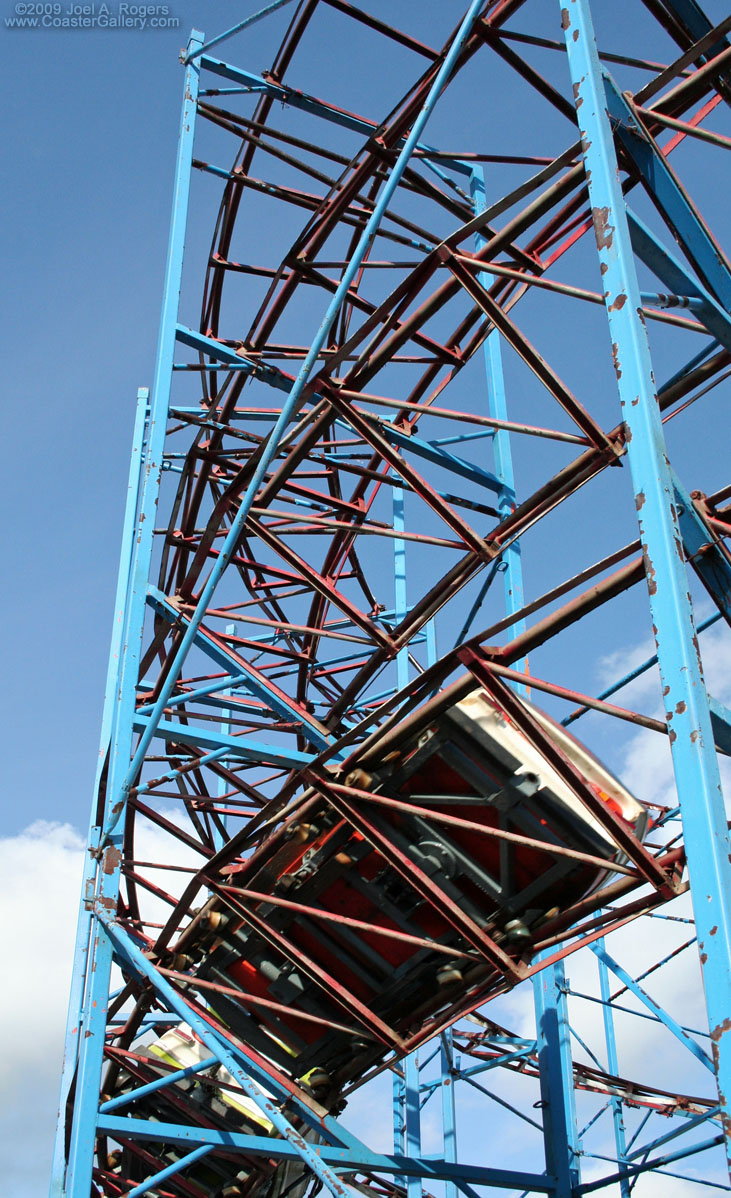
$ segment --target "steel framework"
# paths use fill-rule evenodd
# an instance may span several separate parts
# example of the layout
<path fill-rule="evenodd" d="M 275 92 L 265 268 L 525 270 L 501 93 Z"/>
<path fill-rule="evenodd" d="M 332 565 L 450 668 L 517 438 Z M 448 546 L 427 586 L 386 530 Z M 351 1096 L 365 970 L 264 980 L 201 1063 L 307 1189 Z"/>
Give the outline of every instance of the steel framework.
<path fill-rule="evenodd" d="M 78 931 L 51 1196 L 297 1194 L 324 1186 L 334 1195 L 443 1193 L 654 1194 L 653 1180 L 729 1191 L 723 1160 L 731 1138 L 731 864 L 718 758 L 731 752 L 731 715 L 706 691 L 693 610 L 702 601 L 715 655 L 731 618 L 731 485 L 722 476 L 709 412 L 731 371 L 731 264 L 701 214 L 720 188 L 731 138 L 711 128 L 731 101 L 731 17 L 714 26 L 693 0 L 636 0 L 648 57 L 639 57 L 633 20 L 618 21 L 610 48 L 597 50 L 589 0 L 475 0 L 441 49 L 342 0 L 276 1 L 210 42 L 194 31 L 184 59 L 185 88 L 157 360 L 152 388 L 139 390 L 97 781 Z M 583 716 L 595 744 L 615 761 L 628 723 L 646 755 L 669 740 L 677 796 L 653 803 L 654 828 L 646 845 L 601 812 L 624 856 L 599 889 L 548 916 L 518 949 L 471 917 L 384 830 L 383 803 L 358 778 L 435 696 L 460 694 L 477 682 L 525 721 L 513 696 L 527 691 L 570 724 Z M 449 991 L 438 1009 L 404 1034 L 280 929 L 278 906 L 350 970 L 373 926 L 252 889 L 253 863 L 265 837 L 307 835 L 305 815 L 319 801 L 382 855 L 400 878 L 392 936 L 408 942 L 408 896 L 417 893 L 459 934 L 459 958 L 488 967 L 489 985 Z M 323 1009 L 310 1020 L 380 1047 L 381 1059 L 332 1103 L 262 1051 L 252 1014 L 282 1004 L 198 975 L 187 952 L 211 895 L 269 944 L 287 978 L 304 971 Z M 309 49 L 334 60 L 346 38 L 372 85 L 363 115 L 301 89 Z M 290 21 L 271 70 L 259 74 L 215 55 L 258 19 Z M 193 286 L 181 290 L 188 208 L 199 228 L 214 189 L 219 205 L 198 320 Z M 153 1037 L 184 1022 L 203 1046 L 196 1065 L 150 1069 Z M 652 626 L 657 651 L 595 696 L 598 658 L 642 642 Z M 204 1089 L 246 1095 L 252 1125 L 214 1119 L 189 1097 Z M 617 706 L 609 698 L 657 666 L 660 715 Z M 360 1132 L 369 1100 L 383 1107 L 385 1083 L 393 1151 L 367 1147 Z M 515 88 L 508 118 L 495 120 L 491 89 Z M 507 872 L 520 833 L 496 829 Z M 529 842 L 561 868 L 548 828 Z M 380 977 L 388 963 L 371 947 L 369 968 Z"/>

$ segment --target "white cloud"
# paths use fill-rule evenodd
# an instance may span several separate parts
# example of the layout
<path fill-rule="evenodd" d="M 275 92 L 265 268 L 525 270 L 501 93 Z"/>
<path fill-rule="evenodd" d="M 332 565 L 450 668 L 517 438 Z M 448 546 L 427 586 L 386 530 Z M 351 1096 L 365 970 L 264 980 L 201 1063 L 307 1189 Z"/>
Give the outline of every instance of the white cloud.
<path fill-rule="evenodd" d="M 4 1130 L 0 1152 L 0 1175 L 3 1179 L 3 1191 L 17 1198 L 36 1198 L 47 1191 L 58 1100 L 66 1020 L 84 856 L 84 839 L 72 825 L 37 821 L 16 835 L 0 839 L 0 917 L 8 966 L 0 993 L 0 1017 L 6 1030 L 0 1061 L 0 1117 Z M 137 840 L 139 860 L 163 860 L 176 865 L 197 865 L 202 858 L 160 829 L 141 820 Z M 190 874 L 147 869 L 140 871 L 175 897 L 180 893 Z M 144 917 L 162 923 L 171 907 L 154 896 L 143 896 Z M 176 823 L 180 820 L 180 811 L 164 813 Z"/>
<path fill-rule="evenodd" d="M 34 1198 L 47 1190 L 63 1047 L 67 1000 L 71 974 L 84 845 L 80 834 L 68 824 L 36 822 L 17 835 L 0 840 L 0 919 L 4 935 L 4 948 L 8 964 L 0 994 L 0 1012 L 5 1033 L 0 1062 L 0 1109 L 4 1130 L 0 1152 L 0 1171 L 6 1192 L 17 1198 Z"/>

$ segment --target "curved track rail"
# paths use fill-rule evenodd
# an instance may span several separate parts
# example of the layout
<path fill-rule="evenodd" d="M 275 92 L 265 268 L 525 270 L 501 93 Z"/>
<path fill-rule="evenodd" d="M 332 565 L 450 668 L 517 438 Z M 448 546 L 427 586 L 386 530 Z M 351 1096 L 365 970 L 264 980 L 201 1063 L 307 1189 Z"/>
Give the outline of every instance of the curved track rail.
<path fill-rule="evenodd" d="M 623 1078 L 614 1056 L 546 1064 L 559 1041 L 522 1039 L 478 1007 L 527 979 L 549 978 L 553 1016 L 562 1018 L 562 958 L 592 948 L 607 979 L 607 938 L 660 917 L 685 919 L 685 847 L 676 803 L 648 795 L 655 828 L 648 844 L 596 793 L 510 684 L 570 720 L 593 709 L 602 755 L 612 753 L 623 723 L 676 743 L 686 704 L 680 679 L 665 720 L 592 697 L 596 657 L 645 635 L 644 580 L 659 629 L 652 543 L 632 413 L 617 421 L 616 384 L 632 370 L 603 324 L 613 278 L 611 208 L 596 205 L 576 37 L 567 56 L 557 7 L 544 37 L 530 3 L 491 2 L 434 48 L 341 0 L 304 0 L 294 10 L 270 71 L 258 76 L 191 44 L 179 183 L 188 153 L 201 178 L 192 199 L 204 209 L 221 193 L 200 308 L 185 287 L 180 312 L 165 309 L 156 393 L 140 401 L 137 440 L 141 482 L 132 481 L 116 645 L 112 669 L 87 905 L 78 944 L 94 967 L 82 973 L 73 1008 L 54 1193 L 103 1195 L 299 1195 L 309 1183 L 381 1192 L 457 1178 L 455 1160 L 412 1166 L 353 1146 L 336 1118 L 349 1094 L 441 1033 L 443 1051 L 540 1082 L 543 1109 L 563 1094 L 603 1095 L 615 1129 L 629 1110 L 673 1118 L 716 1178 L 720 1111 L 693 1071 L 673 1090 L 658 1076 Z M 731 143 L 713 124 L 730 97 L 728 20 L 715 29 L 678 4 L 636 5 L 651 61 L 613 41 L 604 85 L 635 257 L 656 285 L 641 294 L 675 469 L 673 513 L 684 556 L 721 618 L 730 621 L 727 482 L 698 476 L 704 395 L 725 381 L 731 359 L 731 268 L 690 195 L 713 207 L 712 169 Z M 470 809 L 424 798 L 425 775 L 409 789 L 402 764 L 477 687 L 534 745 L 605 834 L 604 845 L 558 838 L 551 820 L 495 817 L 497 894 L 478 903 L 435 843 L 471 846 L 481 830 Z M 344 22 L 381 79 L 363 113 L 346 110 L 339 94 L 311 95 L 305 63 Z M 458 1184 L 565 1194 L 578 1185 L 577 1145 L 566 1122 L 535 1171 L 463 1168 Z M 521 851 L 577 879 L 515 933 L 528 903 L 509 905 Z M 606 1185 L 659 1167 L 651 1146 L 638 1158 L 620 1136 L 606 1166 Z M 386 1000 L 388 974 L 412 958 L 443 980 Z M 508 79 L 523 113 L 510 129 L 478 120 Z M 708 1044 L 665 1013 L 652 1024 L 683 1044 L 703 1078 Z M 446 73 L 437 115 L 407 157 L 409 138 Z M 331 899 L 341 874 L 358 875 L 363 901 Z M 174 222 L 167 295 L 177 302 L 174 268 L 183 237 Z M 712 731 L 722 752 L 731 739 L 717 704 Z M 521 546 L 530 578 L 530 602 L 518 592 Z M 579 0 L 562 23 L 585 34 Z M 395 168 L 400 181 L 382 214 L 378 206 Z M 108 1005 L 100 977 L 120 968 Z M 681 187 L 674 165 L 689 162 L 694 178 Z M 637 998 L 636 966 L 621 984 Z M 505 371 L 511 415 L 499 404 Z M 477 870 L 481 852 L 469 846 L 464 857 Z"/>

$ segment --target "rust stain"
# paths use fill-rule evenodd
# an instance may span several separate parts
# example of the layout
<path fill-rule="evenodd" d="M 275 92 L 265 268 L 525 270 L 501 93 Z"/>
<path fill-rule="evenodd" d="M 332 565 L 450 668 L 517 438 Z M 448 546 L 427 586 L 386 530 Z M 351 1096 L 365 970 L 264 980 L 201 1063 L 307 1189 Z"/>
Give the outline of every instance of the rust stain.
<path fill-rule="evenodd" d="M 110 876 L 114 874 L 120 866 L 122 857 L 121 851 L 117 848 L 110 846 L 104 855 L 103 871 L 105 875 Z"/>
<path fill-rule="evenodd" d="M 670 729 L 668 735 L 671 746 L 677 738 L 677 733 L 672 729 Z"/>
<path fill-rule="evenodd" d="M 620 311 L 627 301 L 627 297 L 625 293 L 620 293 L 609 307 L 607 311 Z"/>
<path fill-rule="evenodd" d="M 636 510 L 639 511 L 641 510 L 646 500 L 645 492 L 639 491 L 635 498 L 635 502 Z"/>
<path fill-rule="evenodd" d="M 651 560 L 646 546 L 643 546 L 643 553 L 644 567 L 647 579 L 648 590 L 651 596 L 657 594 L 657 584 L 655 574 L 655 569 Z"/>
<path fill-rule="evenodd" d="M 717 933 L 718 929 L 717 925 L 714 925 L 710 930 L 710 935 L 714 937 Z"/>
<path fill-rule="evenodd" d="M 703 674 L 703 670 L 698 639 L 697 635 L 695 632 L 692 637 L 692 642 L 696 655 L 700 672 Z"/>
<path fill-rule="evenodd" d="M 609 216 L 610 210 L 608 206 L 598 207 L 592 207 L 592 219 L 594 224 L 596 243 L 599 250 L 611 248 L 613 240 L 614 227 L 609 222 Z"/>
<path fill-rule="evenodd" d="M 612 359 L 617 380 L 621 379 L 622 373 L 619 361 L 619 347 L 617 342 L 612 342 Z"/>
<path fill-rule="evenodd" d="M 687 707 L 686 703 L 684 701 L 680 701 L 676 704 L 675 711 L 678 714 L 682 714 L 686 711 Z"/>
<path fill-rule="evenodd" d="M 570 19 L 569 10 L 566 8 L 561 8 L 561 26 L 562 30 L 567 30 L 570 26 Z"/>

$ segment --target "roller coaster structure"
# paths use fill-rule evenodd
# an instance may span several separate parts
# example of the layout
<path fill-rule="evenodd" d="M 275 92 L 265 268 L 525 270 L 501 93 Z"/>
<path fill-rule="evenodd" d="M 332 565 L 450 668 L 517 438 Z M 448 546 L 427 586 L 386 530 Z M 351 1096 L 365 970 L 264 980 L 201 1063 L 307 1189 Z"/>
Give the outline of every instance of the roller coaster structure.
<path fill-rule="evenodd" d="M 611 49 L 597 48 L 589 0 L 475 0 L 440 48 L 426 43 L 431 17 L 407 33 L 343 0 L 278 0 L 208 42 L 195 31 L 184 54 L 185 88 L 154 384 L 139 390 L 97 777 L 79 919 L 51 1197 L 333 1194 L 621 1194 L 725 1190 L 731 1133 L 731 857 L 718 761 L 731 753 L 731 712 L 706 690 L 701 655 L 731 624 L 731 484 L 720 478 L 707 413 L 731 371 L 731 264 L 702 215 L 715 205 L 731 138 L 710 128 L 731 102 L 731 17 L 714 26 L 694 0 L 637 0 L 637 24 L 654 57 L 637 57 L 635 22 L 617 22 Z M 530 834 L 508 815 L 490 830 L 372 781 L 430 711 L 477 687 L 510 714 L 614 839 L 603 857 L 560 844 L 543 818 Z M 621 779 L 649 806 L 654 826 L 644 843 L 590 791 L 521 704 L 526 695 L 568 726 L 581 718 L 615 773 L 623 726 L 648 758 L 668 742 L 675 781 L 671 796 L 643 796 L 639 777 Z M 456 900 L 442 846 L 431 861 L 395 831 L 401 818 L 497 842 L 501 888 L 482 921 Z M 306 884 L 330 863 L 319 848 L 323 826 L 345 834 L 335 860 L 373 887 L 358 847 L 379 857 L 389 921 L 308 905 Z M 503 922 L 519 851 L 531 850 L 560 877 L 580 861 L 601 870 L 595 887 L 523 924 Z M 297 1026 L 334 1029 L 377 1062 L 332 1094 L 328 1073 L 288 1067 L 287 1012 L 305 991 Z M 390 974 L 386 938 L 427 960 L 442 954 L 428 1014 L 395 1020 L 367 995 Z M 363 115 L 297 87 L 308 50 L 326 63 L 346 38 L 371 87 Z M 259 20 L 289 22 L 271 70 L 259 74 L 215 55 L 246 44 L 246 29 Z M 198 320 L 183 242 L 211 205 L 219 203 Z M 595 696 L 598 661 L 613 649 L 641 644 L 652 627 L 656 649 Z M 657 672 L 661 718 L 609 702 L 617 691 Z M 364 1144 L 368 1093 L 382 1106 L 386 1087 L 393 1150 Z M 266 992 L 209 966 L 221 953 L 272 975 Z M 295 884 L 265 872 L 273 850 L 302 842 Z M 519 91 L 508 120 L 477 120 L 507 78 Z M 418 903 L 445 932 L 414 934 Z"/>

